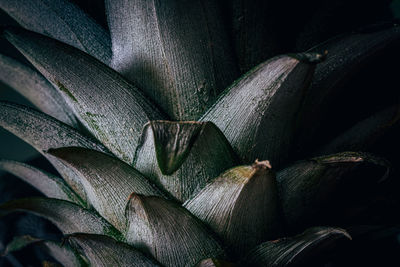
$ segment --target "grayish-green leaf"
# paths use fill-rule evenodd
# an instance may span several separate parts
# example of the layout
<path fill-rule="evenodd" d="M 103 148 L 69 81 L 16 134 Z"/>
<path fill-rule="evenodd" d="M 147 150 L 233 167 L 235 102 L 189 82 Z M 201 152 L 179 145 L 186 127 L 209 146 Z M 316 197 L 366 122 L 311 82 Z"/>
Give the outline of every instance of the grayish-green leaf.
<path fill-rule="evenodd" d="M 221 247 L 215 239 L 211 235 L 202 223 L 185 209 L 173 202 L 157 197 L 149 197 L 133 194 L 130 200 L 126 210 L 128 221 L 128 230 L 126 238 L 128 243 L 150 254 L 162 264 L 166 266 L 192 266 L 204 258 L 213 257 L 218 257 L 224 254 Z"/>
<path fill-rule="evenodd" d="M 316 220 L 316 215 L 329 205 L 341 197 L 340 192 L 345 188 L 341 188 L 343 179 L 356 179 L 357 176 L 350 175 L 363 168 L 374 166 L 380 169 L 379 177 L 371 177 L 372 181 L 367 181 L 374 184 L 388 176 L 389 169 L 389 165 L 385 160 L 378 158 L 366 153 L 356 152 L 344 152 L 336 154 L 314 158 L 309 160 L 299 161 L 277 173 L 277 179 L 281 203 L 286 221 L 287 225 L 291 228 L 300 228 L 304 225 Z M 355 195 L 359 188 L 354 188 Z"/>
<path fill-rule="evenodd" d="M 323 227 L 315 227 L 306 230 L 306 231 L 296 236 L 289 238 L 285 238 L 266 242 L 253 249 L 242 262 L 243 265 L 256 267 L 273 266 L 307 266 L 310 264 L 315 264 L 317 259 L 320 254 L 328 251 L 345 240 L 352 239 L 345 230 L 339 228 Z"/>
<path fill-rule="evenodd" d="M 78 233 L 67 236 L 67 240 L 87 257 L 91 266 L 101 267 L 120 266 L 136 266 L 140 267 L 153 266 L 160 266 L 157 262 L 144 256 L 143 254 L 134 248 L 124 243 L 116 241 L 115 239 L 102 235 L 88 234 Z"/>
<path fill-rule="evenodd" d="M 78 232 L 109 235 L 118 239 L 122 239 L 121 233 L 105 220 L 97 214 L 74 203 L 63 200 L 35 197 L 37 198 L 27 198 L 10 201 L 0 205 L 0 216 L 3 216 L 9 213 L 17 211 L 22 211 L 29 212 L 47 219 L 53 223 L 65 234 L 69 234 Z"/>
<path fill-rule="evenodd" d="M 340 92 L 341 85 L 357 71 L 389 46 L 394 44 L 400 40 L 400 28 L 398 25 L 378 31 L 368 32 L 361 32 L 337 37 L 311 49 L 311 51 L 321 52 L 329 51 L 325 61 L 317 65 L 312 83 L 308 94 L 305 99 L 299 123 L 300 128 L 296 136 L 299 144 L 309 141 L 320 122 L 324 117 L 325 112 L 327 112 L 326 108 L 333 95 Z"/>
<path fill-rule="evenodd" d="M 146 195 L 153 195 L 160 196 L 159 191 L 153 187 L 145 177 L 134 168 L 116 158 L 97 151 L 81 148 L 72 147 L 68 148 L 61 148 L 53 150 L 49 150 L 48 153 L 54 156 L 71 169 L 80 177 L 90 203 L 99 213 L 119 230 L 125 233 L 126 223 L 126 219 L 124 214 L 128 199 L 131 193 L 136 193 Z"/>
<path fill-rule="evenodd" d="M 128 163 L 132 162 L 136 147 L 144 124 L 153 119 L 162 119 L 162 115 L 157 110 L 142 94 L 138 89 L 129 83 L 115 71 L 88 55 L 74 48 L 44 36 L 23 30 L 10 30 L 5 33 L 6 38 L 23 53 L 40 72 L 60 89 L 67 102 L 73 109 L 75 114 L 84 126 L 113 153 Z"/>
<path fill-rule="evenodd" d="M 83 206 L 87 205 L 83 201 L 61 178 L 29 165 L 22 163 L 10 160 L 0 160 L 0 169 L 8 172 L 18 177 L 31 185 L 36 188 L 48 197 L 53 198 L 67 200 Z"/>
<path fill-rule="evenodd" d="M 179 0 L 159 1 L 124 0 L 107 0 L 106 7 L 111 32 L 113 52 L 113 68 L 122 73 L 141 88 L 175 120 L 191 120 L 196 119 L 214 102 L 217 95 L 236 78 L 237 71 L 235 65 L 233 52 L 229 44 L 229 38 L 223 23 L 218 1 L 213 0 L 199 1 L 183 1 Z"/>
<path fill-rule="evenodd" d="M 315 65 L 308 62 L 320 57 L 320 55 L 308 55 L 306 60 L 300 60 L 292 56 L 282 56 L 276 57 L 256 67 L 225 91 L 213 107 L 212 106 L 200 120 L 214 122 L 225 135 L 237 153 L 249 164 L 257 158 L 269 159 L 273 165 L 280 165 L 287 157 L 292 140 L 299 108 L 306 88 L 313 72 Z"/>
<path fill-rule="evenodd" d="M 6 84 L 21 94 L 42 111 L 65 123 L 75 127 L 77 124 L 76 120 L 72 112 L 64 100 L 52 85 L 40 74 L 31 68 L 11 58 L 0 54 L 0 81 Z"/>
<path fill-rule="evenodd" d="M 236 266 L 235 264 L 221 260 L 212 258 L 208 258 L 203 260 L 196 265 L 196 267 L 232 267 Z"/>
<path fill-rule="evenodd" d="M 226 245 L 234 252 L 237 257 L 243 256 L 248 250 L 264 241 L 279 236 L 282 221 L 280 217 L 278 193 L 274 172 L 272 171 L 268 161 L 256 162 L 251 166 L 241 166 L 230 169 L 217 178 L 184 204 L 185 208 L 208 225 L 224 240 Z"/>
<path fill-rule="evenodd" d="M 30 245 L 31 244 L 37 243 L 41 241 L 42 241 L 42 239 L 36 238 L 29 235 L 25 235 L 23 236 L 15 236 L 12 241 L 8 243 L 4 251 L 1 256 L 4 256 L 10 253 L 12 253 L 16 251 L 18 251 Z"/>
<path fill-rule="evenodd" d="M 84 147 L 101 151 L 106 152 L 106 148 L 79 133 L 71 127 L 43 113 L 30 108 L 15 104 L 4 102 L 0 102 L 0 126 L 17 136 L 32 146 L 50 160 L 65 180 L 78 195 L 86 202 L 86 194 L 77 176 L 70 170 L 62 165 L 58 160 L 51 156 L 43 153 L 49 149 L 72 146 Z"/>
<path fill-rule="evenodd" d="M 175 198 L 180 201 L 185 201 L 194 192 L 199 190 L 210 180 L 216 177 L 225 170 L 236 165 L 237 161 L 236 157 L 229 143 L 221 132 L 213 123 L 207 122 L 181 122 L 159 121 L 152 121 L 145 126 L 135 157 L 134 166 L 141 172 L 154 182 L 158 186 L 168 192 Z"/>
<path fill-rule="evenodd" d="M 400 118 L 400 112 L 399 108 L 394 106 L 385 109 L 358 123 L 343 133 L 332 140 L 327 144 L 318 150 L 315 154 L 323 155 L 325 154 L 336 153 L 340 151 L 366 151 L 380 138 L 396 124 L 397 124 Z"/>
<path fill-rule="evenodd" d="M 76 47 L 92 55 L 106 64 L 109 64 L 111 60 L 111 42 L 109 34 L 91 18 L 76 6 L 67 0 L 1 0 L 0 7 L 18 22 L 22 26 L 28 29 L 51 37 Z"/>

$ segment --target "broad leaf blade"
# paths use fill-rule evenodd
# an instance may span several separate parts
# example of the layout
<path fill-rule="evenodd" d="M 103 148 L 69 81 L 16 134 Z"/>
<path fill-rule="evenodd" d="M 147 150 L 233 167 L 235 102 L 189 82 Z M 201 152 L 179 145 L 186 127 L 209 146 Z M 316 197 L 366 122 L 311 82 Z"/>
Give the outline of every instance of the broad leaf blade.
<path fill-rule="evenodd" d="M 72 112 L 64 100 L 50 83 L 41 75 L 29 67 L 11 58 L 0 54 L 0 81 L 8 85 L 26 98 L 42 111 L 65 123 L 75 127 L 77 124 L 76 120 Z"/>
<path fill-rule="evenodd" d="M 36 188 L 49 198 L 53 198 L 67 200 L 83 206 L 85 206 L 85 204 L 79 196 L 73 191 L 69 187 L 62 179 L 56 176 L 26 164 L 14 161 L 8 160 L 0 160 L 0 169 L 8 172 L 18 177 Z"/>
<path fill-rule="evenodd" d="M 280 165 L 288 156 L 288 152 L 292 141 L 299 108 L 308 83 L 315 67 L 311 61 L 319 59 L 320 55 L 310 55 L 308 59 L 301 60 L 291 56 L 282 56 L 276 57 L 258 66 L 244 76 L 225 91 L 213 107 L 211 107 L 200 121 L 212 121 L 222 131 L 238 154 L 249 164 L 257 158 L 269 159 L 273 165 Z"/>
<path fill-rule="evenodd" d="M 120 240 L 123 236 L 111 225 L 101 217 L 92 211 L 83 208 L 71 202 L 61 200 L 46 198 L 38 198 L 30 198 L 13 200 L 0 205 L 0 215 L 5 215 L 12 212 L 19 211 L 29 212 L 47 219 L 54 223 L 64 234 L 69 234 L 77 232 L 110 235 Z"/>
<path fill-rule="evenodd" d="M 134 168 L 116 158 L 110 156 L 97 151 L 81 148 L 62 148 L 50 150 L 47 152 L 58 159 L 79 176 L 87 194 L 90 203 L 99 213 L 119 230 L 125 233 L 126 221 L 124 213 L 128 200 L 129 196 L 133 193 L 148 195 L 161 196 L 160 192 L 152 186 L 146 178 Z"/>
<path fill-rule="evenodd" d="M 170 193 L 175 198 L 180 201 L 185 201 L 194 192 L 199 190 L 210 180 L 216 177 L 222 172 L 227 169 L 234 166 L 237 161 L 236 157 L 229 143 L 218 128 L 214 124 L 207 122 L 181 122 L 159 121 L 152 121 L 145 126 L 135 157 L 134 166 L 151 180 L 159 187 Z"/>
<path fill-rule="evenodd" d="M 106 1 L 106 5 L 113 46 L 113 61 L 112 66 L 126 77 L 142 88 L 145 92 L 175 120 L 195 120 L 212 104 L 219 93 L 235 79 L 237 73 L 232 50 L 230 46 L 227 33 L 223 26 L 219 7 L 217 1 L 211 0 L 190 2 L 174 0 L 166 1 L 112 0 Z"/>
<path fill-rule="evenodd" d="M 109 64 L 111 60 L 111 42 L 109 34 L 91 18 L 76 6 L 67 0 L 1 0 L 0 7 L 18 22 L 22 26 L 28 29 L 51 37 L 78 48 L 97 58 L 106 64 Z"/>
<path fill-rule="evenodd" d="M 208 225 L 224 240 L 226 245 L 234 252 L 235 257 L 243 256 L 249 249 L 259 244 L 263 241 L 279 236 L 281 229 L 281 221 L 279 207 L 278 191 L 274 174 L 268 161 L 259 162 L 257 161 L 251 166 L 241 166 L 230 169 L 218 177 L 185 203 L 184 207 Z"/>
<path fill-rule="evenodd" d="M 151 119 L 161 119 L 162 115 L 157 110 L 142 94 L 137 88 L 130 84 L 116 72 L 83 52 L 52 39 L 35 33 L 21 30 L 12 30 L 5 33 L 6 38 L 24 54 L 46 78 L 58 86 L 67 102 L 73 109 L 80 122 L 99 140 L 117 156 L 127 162 L 132 163 L 134 153 L 143 125 Z"/>
<path fill-rule="evenodd" d="M 106 148 L 90 139 L 80 134 L 76 130 L 45 114 L 30 108 L 15 104 L 4 102 L 0 102 L 0 126 L 17 136 L 32 146 L 42 154 L 49 149 L 71 146 L 75 146 L 84 147 L 106 152 Z M 65 167 L 52 157 L 44 154 L 52 163 L 75 192 L 77 192 L 82 199 L 86 201 L 86 195 L 80 182 L 78 177 L 72 171 Z"/>
<path fill-rule="evenodd" d="M 157 197 L 149 197 L 138 195 L 132 195 L 127 207 L 128 231 L 126 238 L 128 243 L 150 254 L 162 264 L 168 266 L 192 266 L 204 258 L 221 256 L 223 253 L 222 249 L 215 239 L 212 237 L 203 224 L 199 221 L 185 209 L 173 202 Z"/>
<path fill-rule="evenodd" d="M 253 249 L 242 262 L 242 264 L 250 266 L 306 266 L 315 263 L 321 254 L 330 250 L 336 245 L 337 246 L 342 242 L 351 238 L 345 230 L 339 228 L 323 227 L 315 227 L 307 230 L 301 234 L 291 238 L 285 238 L 266 242 Z"/>
<path fill-rule="evenodd" d="M 134 248 L 124 243 L 115 240 L 109 237 L 103 235 L 85 234 L 80 233 L 76 234 L 68 235 L 67 239 L 71 245 L 75 247 L 83 253 L 88 259 L 91 266 L 102 266 L 106 267 L 111 266 L 136 266 L 140 267 L 145 266 L 161 266 L 155 261 L 148 258 Z"/>
<path fill-rule="evenodd" d="M 345 152 L 336 154 L 314 158 L 309 160 L 299 161 L 277 173 L 277 177 L 279 192 L 284 215 L 289 228 L 294 229 L 304 229 L 304 226 L 314 225 L 318 223 L 335 220 L 340 221 L 340 209 L 343 209 L 342 203 L 345 199 L 347 191 L 351 194 L 352 198 L 357 198 L 369 187 L 375 188 L 378 183 L 388 175 L 389 169 L 389 165 L 385 160 L 378 158 L 366 153 L 352 152 Z M 346 207 L 353 204 L 345 202 Z M 367 172 L 369 176 L 365 175 Z"/>

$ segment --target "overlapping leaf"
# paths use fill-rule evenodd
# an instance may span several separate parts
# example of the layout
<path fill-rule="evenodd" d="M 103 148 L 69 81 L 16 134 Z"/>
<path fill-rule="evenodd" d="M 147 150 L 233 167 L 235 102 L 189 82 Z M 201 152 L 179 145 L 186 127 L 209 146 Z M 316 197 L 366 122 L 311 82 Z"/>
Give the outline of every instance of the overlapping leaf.
<path fill-rule="evenodd" d="M 71 126 L 77 126 L 76 120 L 72 112 L 63 99 L 52 85 L 42 76 L 34 70 L 15 60 L 6 56 L 0 54 L 0 81 L 6 84 L 21 94 L 42 111 Z"/>
<path fill-rule="evenodd" d="M 196 119 L 212 104 L 219 93 L 235 79 L 237 74 L 233 52 L 229 44 L 227 32 L 223 25 L 218 2 L 214 0 L 188 2 L 177 0 L 163 1 L 119 0 L 106 1 L 107 12 L 113 45 L 113 67 L 140 87 L 175 120 L 191 120 Z"/>
<path fill-rule="evenodd" d="M 145 175 L 151 179 L 156 185 L 170 193 L 173 197 L 182 202 L 189 198 L 190 195 L 201 188 L 210 180 L 216 177 L 225 170 L 236 165 L 237 161 L 236 157 L 229 143 L 218 128 L 213 123 L 205 122 L 184 122 L 152 121 L 145 126 L 135 157 L 134 166 Z"/>
<path fill-rule="evenodd" d="M 2 0 L 0 3 L 0 8 L 4 10 L 22 26 L 28 29 L 39 33 L 44 34 L 78 48 L 92 55 L 106 64 L 109 64 L 111 60 L 111 42 L 109 34 L 99 25 L 79 8 L 67 0 Z"/>
<path fill-rule="evenodd" d="M 23 53 L 42 74 L 59 88 L 68 103 L 73 109 L 82 124 L 111 151 L 120 158 L 127 162 L 132 162 L 135 150 L 143 125 L 150 119 L 161 119 L 162 115 L 157 110 L 134 86 L 130 84 L 116 72 L 109 68 L 92 57 L 74 48 L 52 39 L 35 33 L 23 30 L 9 30 L 5 32 L 6 38 Z"/>

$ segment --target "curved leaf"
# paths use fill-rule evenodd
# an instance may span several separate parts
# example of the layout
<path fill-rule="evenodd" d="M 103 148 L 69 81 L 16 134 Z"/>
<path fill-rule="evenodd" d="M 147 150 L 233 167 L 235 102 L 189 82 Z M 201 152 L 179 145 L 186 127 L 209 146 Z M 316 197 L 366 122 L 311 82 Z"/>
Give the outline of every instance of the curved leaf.
<path fill-rule="evenodd" d="M 31 185 L 36 188 L 48 197 L 53 198 L 67 200 L 83 206 L 85 206 L 85 204 L 79 196 L 73 191 L 69 187 L 62 179 L 56 176 L 26 164 L 14 161 L 8 160 L 0 160 L 0 169 L 8 172 L 18 177 Z"/>
<path fill-rule="evenodd" d="M 278 193 L 275 176 L 268 161 L 256 162 L 251 166 L 241 166 L 230 169 L 217 178 L 184 204 L 185 208 L 212 228 L 225 242 L 234 253 L 235 257 L 241 257 L 248 249 L 257 245 L 263 241 L 279 236 L 281 228 Z"/>
<path fill-rule="evenodd" d="M 73 109 L 75 114 L 84 126 L 100 141 L 117 156 L 127 162 L 131 163 L 143 125 L 151 119 L 161 119 L 162 115 L 157 110 L 142 94 L 138 89 L 130 84 L 116 72 L 81 51 L 49 38 L 35 33 L 22 30 L 9 30 L 5 32 L 6 38 L 24 54 L 46 78 L 58 86 L 67 102 Z"/>
<path fill-rule="evenodd" d="M 148 197 L 140 195 L 132 194 L 127 208 L 128 230 L 126 238 L 128 243 L 150 254 L 162 264 L 168 266 L 192 266 L 204 258 L 221 256 L 223 253 L 222 249 L 215 239 L 211 237 L 205 226 L 185 209 L 178 205 L 170 201 L 157 197 Z"/>
<path fill-rule="evenodd" d="M 111 60 L 111 43 L 109 34 L 91 18 L 76 6 L 67 0 L 1 0 L 0 7 L 2 9 L 17 21 L 22 26 L 28 29 L 39 33 L 44 34 L 78 48 L 92 55 L 106 64 L 109 64 Z"/>
<path fill-rule="evenodd" d="M 113 45 L 113 67 L 142 88 L 145 92 L 175 120 L 195 120 L 212 104 L 219 93 L 235 79 L 237 71 L 234 60 L 234 55 L 229 43 L 227 32 L 224 28 L 218 1 L 213 0 L 201 1 L 184 1 L 172 0 L 166 1 L 112 0 L 106 1 L 106 7 Z"/>
<path fill-rule="evenodd" d="M 152 121 L 145 126 L 135 157 L 134 166 L 151 180 L 158 186 L 171 194 L 172 196 L 180 201 L 185 201 L 193 192 L 202 188 L 206 183 L 237 163 L 237 159 L 229 143 L 218 128 L 213 123 L 205 122 L 181 122 L 159 121 Z"/>
<path fill-rule="evenodd" d="M 43 113 L 30 108 L 15 104 L 4 102 L 0 102 L 0 126 L 17 136 L 32 146 L 42 154 L 49 149 L 71 146 L 85 147 L 105 152 L 108 150 L 101 145 L 82 135 L 72 128 Z M 65 180 L 71 187 L 85 202 L 86 194 L 77 176 L 70 170 L 62 165 L 59 161 L 48 155 L 44 154 L 60 173 Z"/>
<path fill-rule="evenodd" d="M 258 66 L 248 73 L 226 90 L 213 107 L 211 107 L 200 121 L 212 121 L 222 131 L 237 153 L 247 162 L 251 162 L 258 158 L 264 158 L 269 160 L 275 165 L 279 165 L 287 158 L 292 139 L 298 113 L 306 87 L 315 67 L 310 61 L 319 59 L 321 55 L 310 55 L 304 61 L 291 56 L 282 56 L 276 57 Z"/>
<path fill-rule="evenodd" d="M 285 238 L 266 242 L 258 246 L 249 253 L 242 263 L 247 266 L 307 266 L 316 262 L 318 257 L 323 253 L 329 251 L 334 246 L 345 240 L 351 239 L 350 235 L 344 230 L 339 228 L 323 227 L 315 227 L 307 230 L 301 234 L 291 238 Z"/>
<path fill-rule="evenodd" d="M 284 215 L 287 223 L 290 228 L 301 229 L 304 225 L 308 225 L 312 222 L 315 225 L 321 218 L 317 215 L 324 211 L 334 212 L 329 205 L 339 206 L 338 201 L 344 197 L 343 192 L 347 190 L 351 190 L 351 194 L 356 196 L 362 193 L 363 188 L 369 184 L 375 187 L 378 181 L 387 177 L 389 170 L 389 164 L 382 159 L 378 158 L 366 153 L 348 152 L 319 157 L 308 160 L 298 162 L 278 172 L 277 177 L 279 192 Z M 369 176 L 362 175 L 362 170 L 367 172 Z M 353 188 L 346 188 L 351 185 Z M 356 184 L 352 185 L 353 180 Z"/>
<path fill-rule="evenodd" d="M 17 211 L 22 211 L 29 212 L 47 219 L 53 223 L 65 234 L 69 234 L 78 232 L 109 235 L 122 240 L 122 234 L 101 217 L 92 211 L 83 208 L 71 202 L 56 199 L 46 198 L 38 198 L 29 198 L 13 200 L 0 205 L 0 215 L 3 216 L 9 213 Z"/>
<path fill-rule="evenodd" d="M 370 31 L 360 32 L 335 38 L 313 48 L 310 50 L 318 52 L 329 51 L 326 60 L 317 66 L 313 80 L 303 106 L 301 119 L 299 123 L 300 128 L 296 136 L 299 144 L 309 141 L 320 122 L 324 117 L 327 105 L 333 94 L 337 94 L 340 89 L 340 85 L 344 82 L 359 69 L 375 57 L 386 48 L 400 40 L 400 26 L 394 26 L 378 31 Z"/>
<path fill-rule="evenodd" d="M 140 267 L 145 266 L 161 266 L 155 261 L 148 258 L 134 248 L 124 243 L 115 240 L 109 237 L 103 235 L 87 234 L 78 233 L 67 236 L 67 239 L 70 243 L 84 254 L 88 259 L 91 266 L 107 267 L 112 266 L 136 266 Z"/>
<path fill-rule="evenodd" d="M 318 150 L 317 154 L 321 155 L 325 154 L 334 153 L 341 151 L 368 151 L 369 148 L 393 126 L 400 120 L 400 113 L 399 108 L 393 106 L 381 111 L 358 123 L 343 133 L 332 140 L 327 144 Z"/>
<path fill-rule="evenodd" d="M 65 102 L 53 86 L 41 75 L 29 67 L 11 58 L 0 54 L 0 81 L 14 89 L 26 98 L 42 111 L 52 116 L 61 121 L 74 127 L 78 125 L 72 112 Z"/>
<path fill-rule="evenodd" d="M 58 159 L 79 176 L 87 194 L 90 203 L 99 213 L 119 230 L 125 233 L 126 223 L 124 213 L 130 194 L 134 192 L 139 194 L 160 196 L 159 191 L 153 187 L 143 175 L 127 164 L 115 158 L 97 151 L 81 148 L 72 147 L 68 148 L 62 148 L 49 150 L 48 153 Z"/>

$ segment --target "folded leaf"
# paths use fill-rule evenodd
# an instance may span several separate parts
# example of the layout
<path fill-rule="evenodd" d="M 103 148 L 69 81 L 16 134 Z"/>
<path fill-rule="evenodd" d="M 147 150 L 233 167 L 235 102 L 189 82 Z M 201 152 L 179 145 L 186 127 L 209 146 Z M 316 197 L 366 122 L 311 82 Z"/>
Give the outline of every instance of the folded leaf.
<path fill-rule="evenodd" d="M 300 229 L 306 225 L 314 224 L 319 222 L 323 219 L 320 215 L 325 212 L 330 214 L 330 222 L 337 214 L 333 213 L 332 205 L 337 208 L 339 202 L 344 196 L 344 192 L 350 191 L 354 199 L 368 186 L 376 187 L 378 181 L 387 177 L 389 170 L 389 165 L 385 160 L 378 158 L 366 153 L 348 152 L 319 157 L 308 160 L 298 162 L 284 169 L 277 174 L 277 179 L 280 197 L 286 222 L 291 229 Z M 365 177 L 365 172 L 370 175 Z"/>
<path fill-rule="evenodd" d="M 318 65 L 309 91 L 305 99 L 299 123 L 300 131 L 296 134 L 297 142 L 300 145 L 311 140 L 315 130 L 323 118 L 327 111 L 325 107 L 329 107 L 328 103 L 334 94 L 338 94 L 343 83 L 354 74 L 356 70 L 360 69 L 380 53 L 390 46 L 396 44 L 400 39 L 400 26 L 391 26 L 377 31 L 366 31 L 337 37 L 313 48 L 310 50 L 316 52 L 329 51 L 325 61 Z"/>
<path fill-rule="evenodd" d="M 109 237 L 102 235 L 76 233 L 68 236 L 67 239 L 71 245 L 75 247 L 83 253 L 88 259 L 91 266 L 107 267 L 112 266 L 136 266 L 140 267 L 145 266 L 160 266 L 156 261 L 148 258 L 134 248 L 124 243 L 119 242 Z"/>
<path fill-rule="evenodd" d="M 185 209 L 173 202 L 157 197 L 148 197 L 140 195 L 132 194 L 126 212 L 128 220 L 128 230 L 126 238 L 128 243 L 150 254 L 162 264 L 168 266 L 192 266 L 204 258 L 213 257 L 220 257 L 223 253 L 222 248 L 210 234 L 203 224 L 199 221 Z"/>
<path fill-rule="evenodd" d="M 279 165 L 287 158 L 290 145 L 292 140 L 299 108 L 315 66 L 311 61 L 318 60 L 321 55 L 306 55 L 301 61 L 299 55 L 295 57 L 289 56 L 282 56 L 276 57 L 256 67 L 237 81 L 228 89 L 223 94 L 201 119 L 201 121 L 211 121 L 222 131 L 237 153 L 249 164 L 257 158 L 264 158 L 270 160 L 273 165 Z"/>
<path fill-rule="evenodd" d="M 106 6 L 113 46 L 113 67 L 141 88 L 160 106 L 175 120 L 193 120 L 198 118 L 215 100 L 219 93 L 235 79 L 237 72 L 235 64 L 233 51 L 229 43 L 229 38 L 223 23 L 218 1 L 213 0 L 201 1 L 182 1 L 174 0 L 164 1 L 108 0 Z"/>
<path fill-rule="evenodd" d="M 161 119 L 162 115 L 157 110 L 142 94 L 137 88 L 130 84 L 116 72 L 92 57 L 74 48 L 52 39 L 35 33 L 22 30 L 9 30 L 4 33 L 8 40 L 21 51 L 40 72 L 60 89 L 67 102 L 72 108 L 80 121 L 92 134 L 117 156 L 127 162 L 132 163 L 134 153 L 143 125 L 151 119 Z"/>
<path fill-rule="evenodd" d="M 13 200 L 0 205 L 0 216 L 3 216 L 9 213 L 17 211 L 22 211 L 29 212 L 47 219 L 53 223 L 65 234 L 69 234 L 77 232 L 108 235 L 122 240 L 122 234 L 101 217 L 92 211 L 83 208 L 71 202 L 56 199 L 35 197 L 37 198 L 29 198 Z"/>
<path fill-rule="evenodd" d="M 263 241 L 279 236 L 281 228 L 278 193 L 275 176 L 268 161 L 255 162 L 252 166 L 240 166 L 227 171 L 217 178 L 184 204 L 185 208 L 208 225 L 224 240 L 226 245 L 231 249 L 236 257 L 242 256 L 251 248 L 259 244 Z"/>
<path fill-rule="evenodd" d="M 130 194 L 134 192 L 139 194 L 159 196 L 161 195 L 159 191 L 153 187 L 145 177 L 135 169 L 118 159 L 97 151 L 81 148 L 72 147 L 68 148 L 62 148 L 49 150 L 48 153 L 58 159 L 79 176 L 86 192 L 90 203 L 99 213 L 119 230 L 124 233 L 126 226 L 126 219 L 124 213 Z"/>
<path fill-rule="evenodd" d="M 0 81 L 6 84 L 17 91 L 31 102 L 42 111 L 47 114 L 54 117 L 59 120 L 74 127 L 78 125 L 72 112 L 64 100 L 56 90 L 44 77 L 34 70 L 27 66 L 11 58 L 0 54 Z"/>
<path fill-rule="evenodd" d="M 233 166 L 237 163 L 237 159 L 229 143 L 218 128 L 213 123 L 207 122 L 181 122 L 159 121 L 152 121 L 145 126 L 135 157 L 134 166 L 141 172 L 148 177 L 158 186 L 168 192 L 175 198 L 180 201 L 185 201 L 195 191 L 200 189 L 210 180 L 216 177 L 225 170 Z"/>
<path fill-rule="evenodd" d="M 2 9 L 17 21 L 22 26 L 32 31 L 44 34 L 78 48 L 97 58 L 106 64 L 109 64 L 111 60 L 111 42 L 109 34 L 91 18 L 76 6 L 67 0 L 1 0 L 0 7 Z"/>
<path fill-rule="evenodd" d="M 50 198 L 54 198 L 58 199 L 67 200 L 83 206 L 86 206 L 82 199 L 60 178 L 56 176 L 26 164 L 14 161 L 8 160 L 0 160 L 0 170 L 6 171 L 18 177 L 31 185 L 40 191 L 46 196 Z"/>
<path fill-rule="evenodd" d="M 400 113 L 399 108 L 394 106 L 385 109 L 358 123 L 343 133 L 332 140 L 328 144 L 317 150 L 315 154 L 324 155 L 322 154 L 336 153 L 340 151 L 368 151 L 370 147 L 396 124 L 397 124 L 400 118 Z"/>
<path fill-rule="evenodd" d="M 0 102 L 0 127 L 4 128 L 20 138 L 32 146 L 42 154 L 49 149 L 71 146 L 76 146 L 90 148 L 104 152 L 108 151 L 105 147 L 84 136 L 71 127 L 68 126 L 45 114 L 30 108 L 15 104 L 4 102 Z M 59 161 L 48 155 L 44 154 L 60 173 L 65 180 L 78 195 L 86 202 L 86 195 L 80 182 L 78 177 L 70 170 L 62 165 Z"/>
<path fill-rule="evenodd" d="M 243 265 L 250 266 L 308 266 L 316 263 L 318 258 L 321 254 L 331 250 L 334 246 L 339 244 L 345 240 L 351 239 L 350 235 L 344 230 L 339 228 L 323 227 L 313 227 L 300 234 L 291 238 L 285 238 L 266 242 L 258 246 L 250 252 L 242 262 Z"/>

